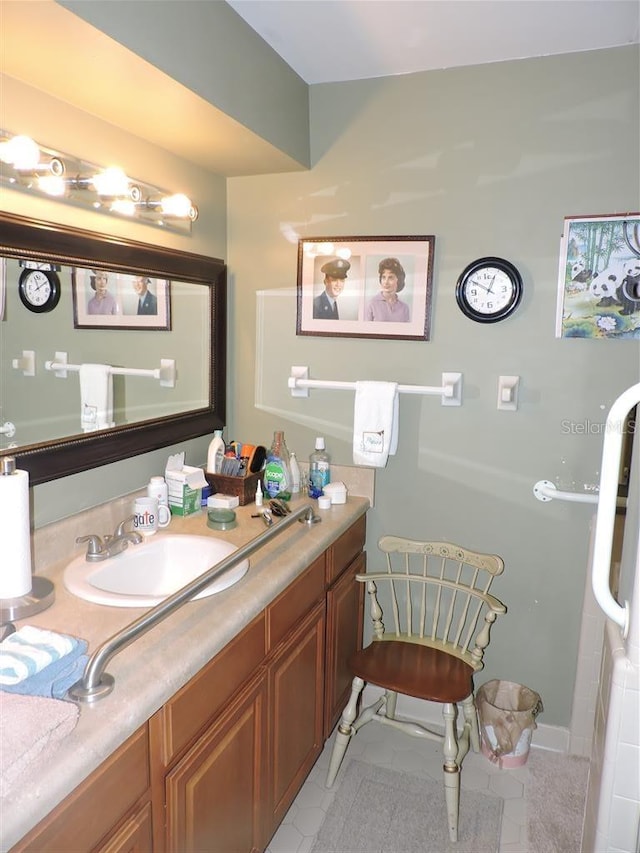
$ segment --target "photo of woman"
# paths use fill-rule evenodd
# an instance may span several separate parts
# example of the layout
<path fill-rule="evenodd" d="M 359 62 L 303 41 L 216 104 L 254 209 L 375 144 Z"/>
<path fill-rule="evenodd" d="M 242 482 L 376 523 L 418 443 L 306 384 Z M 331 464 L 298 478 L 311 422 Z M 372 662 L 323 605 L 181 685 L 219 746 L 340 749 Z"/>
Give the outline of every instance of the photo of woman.
<path fill-rule="evenodd" d="M 378 277 L 381 291 L 368 302 L 365 313 L 365 320 L 380 322 L 410 322 L 410 310 L 409 305 L 399 299 L 397 294 L 403 290 L 405 285 L 405 271 L 398 258 L 390 257 L 380 261 L 378 267 Z"/>

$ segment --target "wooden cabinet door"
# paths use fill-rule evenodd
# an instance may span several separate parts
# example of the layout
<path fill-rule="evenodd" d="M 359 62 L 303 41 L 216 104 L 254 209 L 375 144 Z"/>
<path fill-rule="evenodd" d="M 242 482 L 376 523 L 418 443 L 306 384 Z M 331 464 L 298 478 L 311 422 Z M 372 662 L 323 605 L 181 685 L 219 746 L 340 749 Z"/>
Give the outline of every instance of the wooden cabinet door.
<path fill-rule="evenodd" d="M 150 803 L 146 803 L 128 819 L 124 823 L 116 833 L 105 843 L 99 846 L 94 853 L 151 853 L 154 849 L 153 840 L 151 807 Z"/>
<path fill-rule="evenodd" d="M 265 769 L 266 761 L 262 751 L 266 741 L 266 689 L 264 672 L 261 670 L 203 735 L 169 774 L 166 779 L 167 850 L 183 853 L 247 853 L 262 848 L 264 816 L 267 805 Z"/>
<path fill-rule="evenodd" d="M 355 574 L 366 572 L 365 554 L 361 553 L 352 563 L 327 594 L 326 670 L 325 677 L 324 739 L 328 738 L 339 718 L 348 700 L 353 676 L 348 666 L 348 659 L 354 652 L 362 648 L 364 589 L 364 585 L 355 581 Z"/>
<path fill-rule="evenodd" d="M 271 752 L 270 766 L 272 802 L 270 830 L 267 841 L 278 826 L 320 753 L 323 745 L 323 702 L 325 607 L 323 602 L 314 608 L 278 650 L 269 668 L 269 693 Z"/>
<path fill-rule="evenodd" d="M 149 798 L 149 759 L 148 728 L 145 724 L 105 761 L 42 821 L 11 849 L 11 853 L 60 853 L 64 851 L 83 853 L 96 849 L 103 839 L 111 839 L 128 812 L 141 807 L 142 801 Z"/>

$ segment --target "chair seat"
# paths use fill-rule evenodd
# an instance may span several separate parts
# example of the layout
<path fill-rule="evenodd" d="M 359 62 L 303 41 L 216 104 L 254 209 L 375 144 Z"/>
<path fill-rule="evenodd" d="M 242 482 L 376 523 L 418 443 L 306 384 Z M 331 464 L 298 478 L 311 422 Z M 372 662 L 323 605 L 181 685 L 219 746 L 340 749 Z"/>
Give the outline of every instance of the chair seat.
<path fill-rule="evenodd" d="M 421 699 L 443 703 L 453 703 L 461 701 L 470 695 L 473 689 L 473 668 L 460 659 L 441 650 L 403 641 L 374 641 L 369 646 L 353 655 L 348 662 L 353 673 L 365 681 L 389 690 Z"/>

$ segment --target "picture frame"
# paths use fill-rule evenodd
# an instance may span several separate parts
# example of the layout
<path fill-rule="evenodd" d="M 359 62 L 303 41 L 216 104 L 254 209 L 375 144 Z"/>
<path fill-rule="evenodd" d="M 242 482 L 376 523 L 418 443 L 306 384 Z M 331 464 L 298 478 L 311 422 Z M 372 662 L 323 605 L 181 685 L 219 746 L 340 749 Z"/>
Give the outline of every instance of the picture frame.
<path fill-rule="evenodd" d="M 141 274 L 137 275 L 98 268 L 90 269 L 73 267 L 72 274 L 73 319 L 75 329 L 120 329 L 166 331 L 171 330 L 170 281 Z"/>
<path fill-rule="evenodd" d="M 306 237 L 298 240 L 297 299 L 297 335 L 414 340 L 429 341 L 435 236 L 361 236 L 357 237 Z"/>
<path fill-rule="evenodd" d="M 555 333 L 557 338 L 615 339 L 640 339 L 640 213 L 565 217 L 560 249 Z"/>

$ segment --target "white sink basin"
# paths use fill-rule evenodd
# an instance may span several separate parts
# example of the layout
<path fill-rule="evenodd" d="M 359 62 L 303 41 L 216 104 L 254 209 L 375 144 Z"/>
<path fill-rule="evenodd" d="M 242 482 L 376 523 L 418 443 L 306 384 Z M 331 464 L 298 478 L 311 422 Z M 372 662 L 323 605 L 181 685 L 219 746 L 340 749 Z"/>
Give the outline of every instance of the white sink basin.
<path fill-rule="evenodd" d="M 223 540 L 208 536 L 158 533 L 138 545 L 130 544 L 125 551 L 102 562 L 86 562 L 85 553 L 73 559 L 64 571 L 64 584 L 71 593 L 90 602 L 115 607 L 153 607 L 235 551 L 236 547 Z M 215 580 L 193 599 L 198 599 L 213 595 L 237 583 L 246 573 L 250 562 L 245 560 Z"/>

